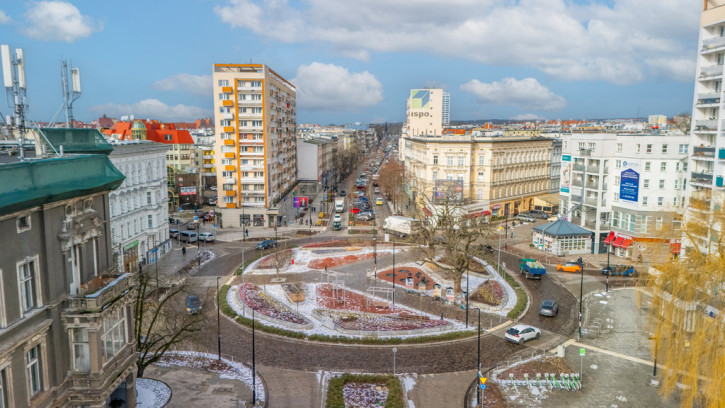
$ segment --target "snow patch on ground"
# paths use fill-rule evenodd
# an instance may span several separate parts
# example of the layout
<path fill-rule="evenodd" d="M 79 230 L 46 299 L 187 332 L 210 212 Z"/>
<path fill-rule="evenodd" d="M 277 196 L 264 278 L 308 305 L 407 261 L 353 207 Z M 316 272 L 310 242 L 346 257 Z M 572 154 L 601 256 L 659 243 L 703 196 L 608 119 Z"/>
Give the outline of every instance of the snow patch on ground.
<path fill-rule="evenodd" d="M 171 396 L 171 389 L 163 382 L 151 379 L 143 378 L 137 378 L 136 382 L 137 394 L 137 406 L 141 408 L 161 408 L 167 403 Z"/>
<path fill-rule="evenodd" d="M 403 383 L 404 391 L 404 396 L 407 400 L 408 393 L 413 390 L 416 384 L 416 374 L 411 374 L 409 375 L 403 375 L 400 377 Z M 408 408 L 415 408 L 414 402 L 408 399 Z"/>
<path fill-rule="evenodd" d="M 620 395 L 616 397 L 617 400 L 621 402 L 627 402 L 627 398 L 625 396 L 621 395 Z"/>
<path fill-rule="evenodd" d="M 594 364 L 593 364 L 589 367 L 594 370 L 598 369 L 598 365 Z"/>
<path fill-rule="evenodd" d="M 361 248 L 352 247 L 314 248 L 302 248 L 300 247 L 292 249 L 293 253 L 292 258 L 294 261 L 294 265 L 290 264 L 280 269 L 280 273 L 304 273 L 314 269 L 309 268 L 308 264 L 312 261 L 322 259 L 344 257 L 349 255 L 360 256 L 371 254 L 375 252 L 373 248 Z M 255 269 L 260 260 L 266 258 L 264 257 L 251 263 L 245 270 L 245 274 L 255 274 L 259 275 L 276 273 L 276 269 Z M 393 253 L 392 247 L 378 245 L 376 251 L 378 255 Z M 407 251 L 409 247 L 397 247 L 395 253 L 399 253 Z M 318 252 L 325 249 L 323 254 Z"/>

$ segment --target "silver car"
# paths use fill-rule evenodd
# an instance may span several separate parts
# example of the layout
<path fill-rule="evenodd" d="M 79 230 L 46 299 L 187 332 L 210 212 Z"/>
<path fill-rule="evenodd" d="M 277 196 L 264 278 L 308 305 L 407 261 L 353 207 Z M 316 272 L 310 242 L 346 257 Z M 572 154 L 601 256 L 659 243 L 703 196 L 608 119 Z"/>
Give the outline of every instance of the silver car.
<path fill-rule="evenodd" d="M 522 324 L 518 324 L 508 329 L 504 337 L 507 340 L 518 344 L 522 344 L 527 341 L 535 339 L 539 339 L 541 335 L 541 331 L 537 328 L 528 325 Z"/>

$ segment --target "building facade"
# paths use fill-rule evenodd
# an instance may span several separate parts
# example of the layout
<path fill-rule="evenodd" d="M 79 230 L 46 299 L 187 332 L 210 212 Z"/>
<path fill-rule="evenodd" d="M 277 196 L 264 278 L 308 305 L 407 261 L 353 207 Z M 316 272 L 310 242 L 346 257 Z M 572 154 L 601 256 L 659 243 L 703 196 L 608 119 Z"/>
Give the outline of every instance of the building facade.
<path fill-rule="evenodd" d="M 135 374 L 136 368 L 133 309 L 133 275 L 119 272 L 113 263 L 108 193 L 121 184 L 124 177 L 105 155 L 99 154 L 7 163 L 8 156 L 0 157 L 0 175 L 4 181 L 0 186 L 0 232 L 3 236 L 3 249 L 0 253 L 0 406 L 17 408 L 34 407 L 79 407 L 136 406 Z"/>
<path fill-rule="evenodd" d="M 443 134 L 443 127 L 448 125 L 450 120 L 450 95 L 442 89 L 412 89 L 407 102 L 407 117 L 404 126 L 405 133 L 409 136 L 415 137 L 420 136 L 434 136 Z"/>
<path fill-rule="evenodd" d="M 126 177 L 120 187 L 109 194 L 112 245 L 116 266 L 120 271 L 133 272 L 138 270 L 139 265 L 153 263 L 171 250 L 171 242 L 169 238 L 167 177 L 166 156 L 169 146 L 164 144 L 138 140 L 126 141 L 115 141 L 111 141 L 114 150 L 109 156 L 112 162 Z"/>
<path fill-rule="evenodd" d="M 680 229 L 681 219 L 674 214 L 684 211 L 687 183 L 687 154 L 688 136 L 656 132 L 636 134 L 596 133 L 574 133 L 563 138 L 562 151 L 560 197 L 560 211 L 571 222 L 593 232 L 592 249 L 594 253 L 606 252 L 609 241 L 605 243 L 610 231 L 614 231 L 614 240 L 610 248 L 614 255 L 630 259 L 644 258 L 647 262 L 652 261 L 653 252 L 662 252 L 661 247 L 679 243 L 662 238 L 662 231 Z"/>
<path fill-rule="evenodd" d="M 699 200 L 698 207 L 711 210 L 721 207 L 725 199 L 725 141 L 722 136 L 725 132 L 725 124 L 720 117 L 723 109 L 723 78 L 725 63 L 725 0 L 711 0 L 703 3 L 700 25 L 693 106 L 691 119 L 690 166 L 690 175 L 689 194 L 690 200 Z M 715 239 L 707 234 L 719 234 L 719 226 L 713 225 L 713 231 L 702 231 L 702 236 L 697 236 L 698 246 L 705 251 Z M 688 247 L 693 246 L 688 242 L 684 242 Z"/>
<path fill-rule="evenodd" d="M 463 205 L 469 213 L 488 211 L 493 215 L 516 215 L 520 212 L 534 209 L 534 197 L 551 193 L 551 174 L 552 140 L 543 138 L 515 137 L 490 137 L 467 134 L 448 134 L 434 137 L 428 136 L 417 137 L 403 136 L 400 143 L 401 155 L 407 172 L 410 176 L 410 190 L 423 195 L 424 201 L 436 201 L 443 191 L 456 190 L 455 199 Z"/>
<path fill-rule="evenodd" d="M 295 132 L 296 124 L 296 91 L 293 85 L 265 65 L 255 64 L 216 64 L 213 68 L 215 127 L 215 159 L 219 200 L 217 213 L 221 218 L 221 226 L 242 226 L 242 214 L 260 217 L 268 227 L 281 222 L 279 204 L 283 198 L 297 183 L 297 165 Z"/>

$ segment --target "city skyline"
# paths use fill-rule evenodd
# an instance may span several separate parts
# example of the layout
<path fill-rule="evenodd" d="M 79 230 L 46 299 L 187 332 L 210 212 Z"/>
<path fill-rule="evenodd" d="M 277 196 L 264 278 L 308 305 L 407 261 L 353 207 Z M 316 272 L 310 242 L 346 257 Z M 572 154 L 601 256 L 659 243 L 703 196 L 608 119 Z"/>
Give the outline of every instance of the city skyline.
<path fill-rule="evenodd" d="M 7 4 L 0 9 L 0 36 L 13 48 L 25 48 L 30 114 L 35 121 L 49 121 L 61 105 L 60 59 L 67 58 L 82 72 L 83 96 L 75 104 L 76 119 L 90 121 L 104 114 L 116 117 L 126 114 L 174 122 L 212 116 L 213 104 L 211 76 L 213 63 L 262 63 L 271 65 L 298 88 L 298 123 L 401 122 L 405 119 L 405 101 L 411 88 L 440 87 L 451 93 L 452 120 L 504 119 L 580 119 L 645 116 L 649 114 L 673 115 L 691 110 L 696 64 L 699 6 L 682 0 L 663 2 L 604 1 L 486 2 L 459 0 L 449 4 L 390 2 L 341 5 L 323 0 L 308 3 L 236 0 L 196 1 L 174 10 L 169 2 L 109 4 L 105 3 L 48 1 Z"/>

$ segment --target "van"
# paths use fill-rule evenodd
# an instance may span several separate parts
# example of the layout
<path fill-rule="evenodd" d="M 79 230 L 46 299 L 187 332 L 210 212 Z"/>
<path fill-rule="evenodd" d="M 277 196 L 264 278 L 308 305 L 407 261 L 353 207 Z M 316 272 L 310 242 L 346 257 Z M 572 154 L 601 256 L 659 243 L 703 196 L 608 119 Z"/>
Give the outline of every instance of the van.
<path fill-rule="evenodd" d="M 549 216 L 546 212 L 539 210 L 530 210 L 528 214 L 535 218 L 545 219 L 549 218 Z"/>
<path fill-rule="evenodd" d="M 196 232 L 192 231 L 181 231 L 179 235 L 179 240 L 183 242 L 192 243 L 197 241 L 197 236 Z"/>
<path fill-rule="evenodd" d="M 531 216 L 527 214 L 519 214 L 516 218 L 520 221 L 527 222 L 531 222 L 531 223 L 535 222 L 535 219 Z"/>

